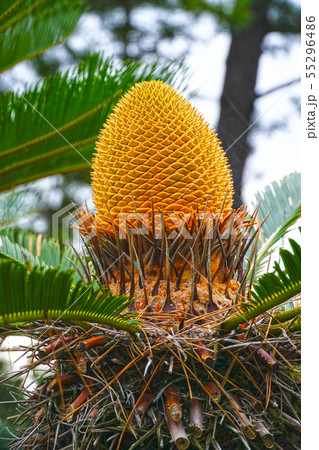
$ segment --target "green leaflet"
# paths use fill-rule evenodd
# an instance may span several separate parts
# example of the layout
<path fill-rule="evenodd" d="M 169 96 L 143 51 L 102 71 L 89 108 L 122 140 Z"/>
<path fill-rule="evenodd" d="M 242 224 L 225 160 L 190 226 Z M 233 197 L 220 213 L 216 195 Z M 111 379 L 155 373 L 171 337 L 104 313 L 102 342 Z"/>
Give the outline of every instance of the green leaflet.
<path fill-rule="evenodd" d="M 301 292 L 301 248 L 294 240 L 289 239 L 292 252 L 281 248 L 279 252 L 284 266 L 284 270 L 282 270 L 277 261 L 274 266 L 276 273 L 268 273 L 261 276 L 253 286 L 251 293 L 252 298 L 249 302 L 241 303 L 241 311 L 231 318 L 225 320 L 222 326 L 223 329 L 228 330 L 236 328 L 240 324 L 252 319 L 292 298 Z"/>
<path fill-rule="evenodd" d="M 2 0 L 0 8 L 0 72 L 4 72 L 19 62 L 35 57 L 50 47 L 59 44 L 74 31 L 80 17 L 85 10 L 85 2 L 82 0 L 70 0 L 66 1 L 58 0 L 18 0 L 14 1 L 8 0 Z"/>
<path fill-rule="evenodd" d="M 84 284 L 81 280 L 73 285 L 73 270 L 61 271 L 60 267 L 55 268 L 35 267 L 30 271 L 26 264 L 8 259 L 1 261 L 0 267 L 0 323 L 7 326 L 11 324 L 45 319 L 69 321 L 87 321 L 106 325 L 133 333 L 139 330 L 137 323 L 130 314 L 122 312 L 133 302 L 125 296 L 114 296 L 109 292 L 93 291 L 93 282 Z"/>
<path fill-rule="evenodd" d="M 40 235 L 36 235 L 32 233 L 23 231 L 18 231 L 10 228 L 0 230 L 0 260 L 10 258 L 24 263 L 27 261 L 31 268 L 37 266 L 46 268 L 59 266 L 62 271 L 76 268 L 77 270 L 74 275 L 74 283 L 86 277 L 86 281 L 90 281 L 91 277 L 88 272 L 80 261 L 70 247 L 64 246 L 52 239 L 47 239 Z M 94 270 L 91 266 L 90 271 Z"/>
<path fill-rule="evenodd" d="M 300 173 L 292 173 L 278 182 L 274 182 L 270 185 L 266 187 L 264 191 L 256 194 L 256 206 L 259 205 L 258 216 L 259 223 L 264 222 L 261 228 L 259 236 L 258 251 L 255 264 L 251 266 L 247 278 L 248 282 L 254 272 L 255 277 L 261 274 L 269 256 L 270 252 L 274 250 L 274 246 L 281 238 L 285 236 L 290 227 L 295 224 L 300 217 L 301 186 Z"/>
<path fill-rule="evenodd" d="M 256 194 L 255 206 L 260 205 L 258 213 L 258 218 L 261 223 L 271 210 L 271 212 L 264 224 L 261 230 L 263 240 L 266 241 L 274 234 L 281 225 L 287 221 L 289 217 L 300 203 L 301 197 L 301 174 L 295 172 L 283 177 L 279 182 L 275 181 L 265 188 L 263 192 Z"/>

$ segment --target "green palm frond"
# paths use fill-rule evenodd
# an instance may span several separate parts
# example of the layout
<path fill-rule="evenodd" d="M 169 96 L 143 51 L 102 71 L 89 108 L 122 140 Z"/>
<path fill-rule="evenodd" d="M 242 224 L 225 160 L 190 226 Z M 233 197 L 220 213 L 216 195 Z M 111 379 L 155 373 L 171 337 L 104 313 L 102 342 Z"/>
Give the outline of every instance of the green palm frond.
<path fill-rule="evenodd" d="M 4 72 L 21 61 L 35 57 L 51 46 L 59 44 L 74 31 L 80 17 L 85 9 L 83 0 L 70 0 L 66 1 L 58 0 L 2 0 L 0 8 L 0 72 Z"/>
<path fill-rule="evenodd" d="M 290 238 L 289 241 L 293 252 L 281 248 L 279 252 L 284 267 L 284 271 L 276 261 L 274 264 L 275 273 L 268 273 L 261 276 L 256 283 L 253 284 L 253 288 L 251 292 L 252 297 L 250 301 L 241 304 L 241 311 L 234 316 L 226 320 L 223 325 L 224 329 L 228 330 L 232 329 L 245 322 L 257 317 L 263 313 L 291 299 L 300 293 L 301 289 L 301 250 L 300 245 Z"/>
<path fill-rule="evenodd" d="M 74 281 L 75 283 L 82 279 L 91 280 L 94 269 L 92 265 L 88 263 L 84 257 L 82 258 L 69 247 L 61 244 L 57 241 L 53 239 L 46 239 L 40 234 L 36 235 L 32 233 L 20 230 L 16 230 L 12 228 L 9 228 L 0 230 L 0 261 L 9 258 L 25 263 L 26 261 L 31 268 L 38 266 L 43 268 L 58 267 L 63 271 L 75 268 Z"/>
<path fill-rule="evenodd" d="M 282 224 L 286 222 L 296 208 L 300 204 L 301 196 L 301 173 L 294 172 L 282 178 L 279 182 L 275 181 L 265 188 L 262 193 L 257 192 L 256 197 L 255 206 L 260 205 L 258 213 L 259 220 L 261 223 L 271 210 L 271 213 L 265 222 L 261 230 L 264 241 L 268 240 L 277 230 Z"/>
<path fill-rule="evenodd" d="M 81 170 L 90 168 L 91 160 L 94 149 L 94 143 L 104 122 L 121 96 L 136 82 L 157 78 L 171 83 L 181 66 L 175 63 L 162 67 L 156 64 L 146 66 L 138 63 L 116 66 L 111 60 L 103 59 L 96 53 L 72 70 L 49 77 L 21 96 L 7 92 L 0 100 L 0 191 L 47 176 Z"/>
<path fill-rule="evenodd" d="M 114 296 L 109 292 L 93 291 L 93 283 L 85 283 L 78 281 L 74 286 L 73 269 L 61 271 L 59 267 L 33 267 L 31 271 L 27 265 L 10 259 L 0 261 L 0 323 L 7 326 L 16 323 L 46 319 L 83 322 L 91 322 L 108 325 L 115 328 L 133 333 L 139 330 L 137 323 L 129 313 L 122 313 L 133 301 L 124 296 Z"/>
<path fill-rule="evenodd" d="M 274 182 L 270 185 L 266 187 L 264 191 L 256 194 L 256 206 L 259 205 L 258 214 L 258 222 L 263 224 L 259 233 L 258 251 L 254 267 L 252 266 L 248 274 L 247 279 L 249 281 L 253 272 L 255 276 L 260 274 L 264 268 L 270 254 L 274 249 L 275 244 L 286 235 L 287 231 L 295 224 L 300 217 L 301 213 L 300 207 L 301 197 L 301 174 L 296 172 L 284 177 L 280 182 Z"/>

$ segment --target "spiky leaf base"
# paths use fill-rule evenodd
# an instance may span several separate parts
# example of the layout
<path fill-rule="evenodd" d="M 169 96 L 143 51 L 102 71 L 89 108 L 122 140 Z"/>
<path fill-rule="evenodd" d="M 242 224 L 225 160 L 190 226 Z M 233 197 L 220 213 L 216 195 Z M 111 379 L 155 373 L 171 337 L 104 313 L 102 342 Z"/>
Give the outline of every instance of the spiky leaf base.
<path fill-rule="evenodd" d="M 195 213 L 184 215 L 157 213 L 152 212 L 145 220 L 145 215 L 131 214 L 117 226 L 109 215 L 109 221 L 114 228 L 100 228 L 94 217 L 86 210 L 78 211 L 77 215 L 78 227 L 84 239 L 87 250 L 94 265 L 98 282 L 117 294 L 125 294 L 135 299 L 132 309 L 152 311 L 156 312 L 177 310 L 185 314 L 203 314 L 238 303 L 245 290 L 243 283 L 245 275 L 244 270 L 246 253 L 253 241 L 251 234 L 254 218 L 248 218 L 247 210 L 232 211 L 226 214 L 214 214 L 208 211 L 203 214 Z"/>

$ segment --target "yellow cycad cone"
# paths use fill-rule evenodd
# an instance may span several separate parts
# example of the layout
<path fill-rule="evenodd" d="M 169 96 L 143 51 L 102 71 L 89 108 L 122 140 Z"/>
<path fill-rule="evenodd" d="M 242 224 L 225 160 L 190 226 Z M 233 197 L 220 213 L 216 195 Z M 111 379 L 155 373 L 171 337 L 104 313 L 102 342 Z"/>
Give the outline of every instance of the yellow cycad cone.
<path fill-rule="evenodd" d="M 136 208 L 139 213 L 150 213 L 153 201 L 155 212 L 173 212 L 184 213 L 203 212 L 207 203 L 207 212 L 220 213 L 224 202 L 223 212 L 228 213 L 232 208 L 233 186 L 231 174 L 225 154 L 215 133 L 191 104 L 171 87 L 161 81 L 150 81 L 137 84 L 122 98 L 102 129 L 96 148 L 97 152 L 93 166 L 92 184 L 97 222 L 101 225 L 109 224 L 109 210 L 116 224 L 120 213 L 134 213 Z"/>

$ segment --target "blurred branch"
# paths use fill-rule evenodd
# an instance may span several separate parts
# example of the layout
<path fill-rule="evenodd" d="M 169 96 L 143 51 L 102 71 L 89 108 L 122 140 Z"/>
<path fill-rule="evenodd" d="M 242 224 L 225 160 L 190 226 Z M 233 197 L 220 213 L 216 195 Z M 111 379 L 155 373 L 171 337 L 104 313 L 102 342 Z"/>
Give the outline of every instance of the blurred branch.
<path fill-rule="evenodd" d="M 256 92 L 255 97 L 255 99 L 258 99 L 265 96 L 273 93 L 284 88 L 289 87 L 289 86 L 301 81 L 301 78 L 299 77 L 294 79 L 276 86 L 262 93 L 258 94 Z"/>

